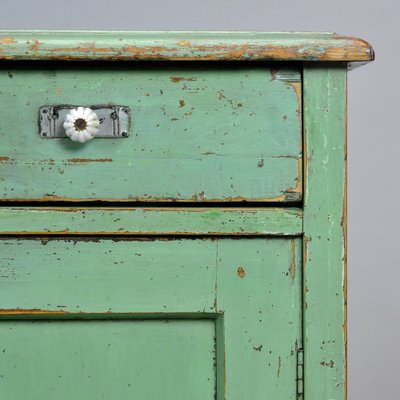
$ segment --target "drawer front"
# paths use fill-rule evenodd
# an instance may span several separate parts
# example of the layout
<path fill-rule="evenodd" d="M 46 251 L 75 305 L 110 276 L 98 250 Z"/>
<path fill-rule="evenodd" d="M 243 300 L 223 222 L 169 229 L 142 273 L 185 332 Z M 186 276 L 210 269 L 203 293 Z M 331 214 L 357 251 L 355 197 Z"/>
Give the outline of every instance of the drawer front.
<path fill-rule="evenodd" d="M 74 63 L 54 64 L 53 63 L 3 63 L 0 72 L 0 191 L 2 200 L 60 200 L 157 201 L 299 201 L 302 195 L 301 82 L 299 69 L 272 69 L 269 65 L 253 64 L 199 64 L 195 63 L 147 64 L 84 64 Z M 39 110 L 41 106 L 67 104 L 89 106 L 117 104 L 129 107 L 131 115 L 130 136 L 123 138 L 98 138 L 84 144 L 73 142 L 67 138 L 41 138 L 38 132 Z"/>
<path fill-rule="evenodd" d="M 301 238 L 131 240 L 85 238 L 68 239 L 4 238 L 0 240 L 0 303 L 0 338 L 3 350 L 0 354 L 1 396 L 8 399 L 53 399 L 90 398 L 147 399 L 201 400 L 226 399 L 233 400 L 273 398 L 279 400 L 296 399 L 296 351 L 301 342 Z"/>

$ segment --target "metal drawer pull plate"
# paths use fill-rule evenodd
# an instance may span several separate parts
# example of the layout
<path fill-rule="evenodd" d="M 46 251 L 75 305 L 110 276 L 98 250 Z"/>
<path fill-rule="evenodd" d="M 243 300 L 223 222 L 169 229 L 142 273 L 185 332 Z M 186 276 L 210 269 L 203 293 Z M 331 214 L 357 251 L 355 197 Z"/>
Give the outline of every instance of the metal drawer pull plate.
<path fill-rule="evenodd" d="M 39 107 L 39 134 L 42 139 L 60 139 L 69 138 L 74 141 L 82 143 L 92 139 L 103 139 L 107 138 L 112 139 L 125 138 L 129 137 L 130 125 L 130 108 L 126 106 L 107 104 L 109 105 L 91 105 L 87 106 L 79 105 L 47 105 Z"/>
<path fill-rule="evenodd" d="M 90 108 L 79 107 L 70 110 L 68 114 L 65 117 L 63 125 L 66 135 L 73 141 L 83 143 L 93 139 L 98 132 L 99 128 L 99 119 L 96 113 Z"/>

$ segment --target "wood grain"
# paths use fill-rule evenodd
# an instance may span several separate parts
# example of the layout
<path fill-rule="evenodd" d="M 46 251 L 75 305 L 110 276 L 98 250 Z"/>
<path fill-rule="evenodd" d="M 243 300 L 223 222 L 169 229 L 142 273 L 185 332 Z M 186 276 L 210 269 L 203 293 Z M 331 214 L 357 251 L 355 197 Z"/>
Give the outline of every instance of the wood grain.
<path fill-rule="evenodd" d="M 353 62 L 374 60 L 374 50 L 365 40 L 328 33 L 304 33 L 230 32 L 145 32 L 57 31 L 0 31 L 0 59 L 10 60 L 151 60 L 155 61 L 166 60 L 212 60 L 313 61 L 344 61 Z"/>

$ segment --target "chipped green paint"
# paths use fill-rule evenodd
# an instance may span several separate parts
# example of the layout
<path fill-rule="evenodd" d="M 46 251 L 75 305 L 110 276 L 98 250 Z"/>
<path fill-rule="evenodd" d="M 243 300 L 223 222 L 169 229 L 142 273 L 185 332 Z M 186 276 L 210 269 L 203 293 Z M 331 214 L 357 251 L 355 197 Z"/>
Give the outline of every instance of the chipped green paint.
<path fill-rule="evenodd" d="M 296 350 L 302 341 L 301 324 L 302 315 L 301 298 L 301 274 L 296 274 L 293 280 L 289 273 L 293 257 L 297 265 L 301 265 L 301 239 L 284 239 L 278 242 L 263 239 L 257 240 L 245 239 L 247 243 L 234 240 L 218 242 L 218 267 L 217 274 L 218 310 L 224 310 L 225 314 L 224 334 L 226 350 L 225 373 L 227 382 L 225 398 L 231 400 L 251 399 L 256 400 L 271 398 L 278 400 L 297 400 L 296 387 Z M 239 265 L 245 274 L 242 278 L 236 273 Z M 241 343 L 245 343 L 245 349 L 241 348 Z M 230 313 L 237 317 L 229 318 Z M 244 243 L 241 248 L 238 243 Z"/>
<path fill-rule="evenodd" d="M 248 208 L 244 209 L 222 208 L 100 208 L 74 208 L 68 207 L 62 208 L 46 207 L 24 208 L 4 208 L 0 209 L 0 234 L 39 234 L 43 233 L 55 235 L 59 234 L 68 235 L 86 234 L 107 235 L 214 235 L 277 235 L 282 236 L 302 234 L 302 210 L 294 208 Z"/>
<path fill-rule="evenodd" d="M 247 397 L 256 400 L 270 397 L 281 400 L 296 399 L 296 349 L 301 340 L 301 274 L 291 277 L 289 271 L 294 258 L 296 264 L 301 265 L 301 240 L 292 238 L 165 240 L 55 239 L 6 238 L 1 240 L 0 269 L 0 338 L 3 351 L 0 355 L 0 366 L 3 376 L 0 394 L 9 399 L 22 373 L 25 377 L 18 389 L 18 398 L 63 399 L 78 397 L 100 398 L 113 390 L 113 397 L 123 400 L 136 395 L 149 399 L 213 399 L 215 382 L 217 399 L 242 400 Z M 247 272 L 242 279 L 236 274 L 239 265 Z M 172 385 L 178 382 L 182 387 L 173 393 Z M 53 318 L 52 322 L 41 322 L 44 316 Z M 168 317 L 168 324 L 160 320 L 160 316 Z M 147 322 L 140 322 L 139 317 L 145 317 Z"/>
<path fill-rule="evenodd" d="M 302 195 L 301 102 L 301 76 L 298 68 L 274 68 L 258 65 L 232 65 L 228 68 L 221 65 L 147 65 L 105 64 L 97 66 L 94 74 L 90 65 L 26 66 L 17 63 L 0 65 L 0 102 L 8 106 L 0 108 L 0 176 L 0 197 L 9 200 L 86 200 L 103 199 L 113 201 L 242 201 L 299 201 Z M 125 139 L 96 139 L 85 144 L 73 142 L 68 139 L 43 139 L 38 134 L 38 111 L 40 106 L 51 104 L 78 104 L 87 105 L 111 103 L 129 106 L 132 114 L 131 136 Z"/>
<path fill-rule="evenodd" d="M 357 38 L 341 36 L 333 33 L 317 33 L 283 32 L 279 33 L 255 32 L 115 32 L 90 31 L 0 31 L 0 59 L 37 60 L 171 60 L 229 60 L 308 61 L 371 61 L 374 57 L 374 51 L 366 41 Z"/>
<path fill-rule="evenodd" d="M 0 397 L 22 399 L 118 398 L 239 400 L 272 398 L 278 400 L 346 400 L 346 78 L 348 63 L 373 60 L 372 46 L 361 40 L 328 33 L 158 32 L 0 32 L 0 59 L 9 60 L 0 66 L 0 122 L 0 188 L 2 199 L 27 202 L 0 209 L 0 339 L 3 350 L 0 354 Z M 97 140 L 83 146 L 64 140 L 40 139 L 37 130 L 37 110 L 42 104 L 77 103 L 88 105 L 113 102 L 130 106 L 134 122 L 129 139 Z M 163 201 L 220 202 L 199 207 L 101 207 L 104 203 L 86 203 L 90 206 L 37 207 L 44 200 L 100 201 Z M 106 63 L 93 65 L 71 62 L 79 60 L 167 60 L 191 62 Z M 222 208 L 222 202 L 259 201 L 259 207 Z M 264 207 L 270 202 L 295 202 L 296 208 Z M 285 63 L 233 63 L 237 60 L 285 61 Z M 17 60 L 56 60 L 60 63 L 21 63 Z M 231 61 L 227 63 L 195 63 L 202 60 Z M 298 365 L 304 347 L 304 372 Z"/>
<path fill-rule="evenodd" d="M 343 400 L 346 396 L 346 313 L 345 309 L 346 284 L 345 266 L 346 248 L 346 172 L 345 168 L 346 156 L 346 65 L 334 67 L 330 64 L 329 68 L 308 66 L 304 68 L 304 97 L 305 151 L 306 155 L 305 172 L 304 225 L 304 332 L 305 394 L 306 398 Z"/>

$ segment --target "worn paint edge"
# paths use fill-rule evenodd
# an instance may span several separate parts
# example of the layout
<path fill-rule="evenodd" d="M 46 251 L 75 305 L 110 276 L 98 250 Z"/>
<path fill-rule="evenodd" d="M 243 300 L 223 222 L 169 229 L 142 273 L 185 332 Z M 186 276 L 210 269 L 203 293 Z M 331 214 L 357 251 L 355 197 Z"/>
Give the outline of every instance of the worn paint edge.
<path fill-rule="evenodd" d="M 123 319 L 139 320 L 158 319 L 209 319 L 218 320 L 222 313 L 214 312 L 179 312 L 175 313 L 171 312 L 115 312 L 108 310 L 104 312 L 71 312 L 60 310 L 25 309 L 18 309 L 0 309 L 0 320 L 13 320 L 32 319 L 36 320 L 45 319 L 67 319 L 90 320 L 107 320 L 114 319 L 118 320 Z"/>
<path fill-rule="evenodd" d="M 163 197 L 159 198 L 155 197 L 143 197 L 121 198 L 74 198 L 62 197 L 54 195 L 45 196 L 38 198 L 4 198 L 0 199 L 0 203 L 8 204 L 7 202 L 31 203 L 54 202 L 63 202 L 65 201 L 73 203 L 80 202 L 92 202 L 131 203 L 138 202 L 147 203 L 151 202 L 170 203 L 220 203 L 243 202 L 244 204 L 247 202 L 268 203 L 285 202 L 299 202 L 302 198 L 302 192 L 298 191 L 302 188 L 298 182 L 302 179 L 301 175 L 296 177 L 296 183 L 294 187 L 287 188 L 285 192 L 275 197 L 259 198 L 247 197 L 239 196 L 235 197 L 207 198 L 202 193 L 196 194 L 188 198 L 183 198 Z"/>
<path fill-rule="evenodd" d="M 346 271 L 347 231 L 347 167 L 347 68 L 346 64 L 322 66 L 307 64 L 303 69 L 304 87 L 304 175 L 303 262 L 304 278 L 303 299 L 303 313 L 305 358 L 305 394 L 311 398 L 327 397 L 342 400 L 347 399 L 347 310 L 346 304 L 347 278 Z M 338 189 L 327 198 L 317 185 L 319 177 L 325 177 L 324 188 L 340 185 Z M 322 309 L 320 304 L 326 297 L 335 299 L 335 303 L 340 304 L 340 308 L 328 309 L 331 305 Z M 327 230 L 333 219 L 336 230 L 336 237 L 327 237 Z M 326 353 L 330 353 L 336 362 L 319 358 Z M 310 293 L 315 297 L 314 292 L 324 294 L 310 301 Z M 328 249 L 324 249 L 323 240 L 328 240 Z M 329 156 L 329 161 L 325 166 L 322 159 Z M 316 342 L 317 338 L 325 338 L 327 342 Z M 327 139 L 323 144 L 321 137 L 323 133 Z M 321 272 L 325 273 L 325 278 L 319 279 Z M 316 254 L 321 257 L 317 260 L 313 258 Z M 342 314 L 342 322 L 336 318 Z M 331 316 L 327 325 L 327 315 Z M 334 167 L 335 161 L 340 167 Z M 317 380 L 320 385 L 314 385 Z M 329 263 L 334 264 L 328 268 Z"/>
<path fill-rule="evenodd" d="M 302 234 L 302 210 L 298 208 L 239 208 L 235 209 L 217 208 L 74 208 L 70 207 L 60 208 L 43 207 L 33 208 L 9 208 L 1 207 L 0 212 L 0 235 L 94 235 L 105 236 L 116 235 L 127 236 L 138 235 L 143 236 L 164 235 L 187 236 L 206 235 L 213 236 L 236 235 L 234 236 L 269 235 L 288 236 Z"/>
<path fill-rule="evenodd" d="M 161 61 L 165 60 L 188 61 L 221 60 L 254 60 L 285 61 L 289 60 L 300 61 L 342 61 L 351 62 L 370 61 L 374 59 L 374 50 L 367 41 L 357 38 L 325 33 L 290 33 L 244 32 L 123 32 L 79 31 L 0 31 L 0 59 L 7 60 L 149 60 Z"/>

